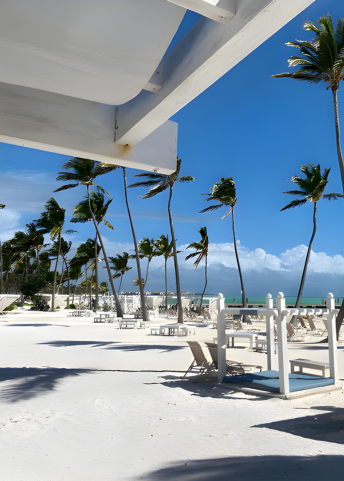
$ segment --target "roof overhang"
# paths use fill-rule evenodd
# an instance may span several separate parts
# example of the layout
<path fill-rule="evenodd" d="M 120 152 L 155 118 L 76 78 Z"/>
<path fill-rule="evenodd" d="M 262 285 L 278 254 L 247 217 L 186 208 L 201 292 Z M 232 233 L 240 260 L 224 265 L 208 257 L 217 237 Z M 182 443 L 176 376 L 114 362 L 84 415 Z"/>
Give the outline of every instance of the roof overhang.
<path fill-rule="evenodd" d="M 170 173 L 175 170 L 177 151 L 177 126 L 167 120 L 210 86 L 315 0 L 181 0 L 72 0 L 10 0 L 0 0 L 1 9 L 0 24 L 0 141 L 75 156 L 85 157 L 135 168 Z M 204 15 L 173 49 L 165 53 L 185 13 L 185 8 L 190 8 Z M 212 15 L 222 9 L 230 13 L 225 23 L 213 20 Z"/>

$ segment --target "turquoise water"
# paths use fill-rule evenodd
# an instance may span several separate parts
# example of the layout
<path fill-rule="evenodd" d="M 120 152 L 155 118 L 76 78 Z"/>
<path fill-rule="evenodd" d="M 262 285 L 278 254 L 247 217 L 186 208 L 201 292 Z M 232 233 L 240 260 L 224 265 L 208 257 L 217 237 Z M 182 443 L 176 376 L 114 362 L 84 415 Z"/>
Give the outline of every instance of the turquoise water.
<path fill-rule="evenodd" d="M 326 298 L 318 297 L 302 297 L 301 304 L 312 305 L 316 305 L 323 304 L 323 299 Z M 267 298 L 263 297 L 248 297 L 248 304 L 265 304 Z M 241 296 L 225 296 L 225 303 L 230 303 L 230 304 L 234 303 L 234 298 L 237 303 L 241 303 Z M 286 305 L 290 304 L 294 305 L 296 302 L 297 296 L 286 296 Z M 335 298 L 336 304 L 340 304 L 344 298 Z M 275 302 L 275 297 L 274 300 Z"/>
<path fill-rule="evenodd" d="M 302 297 L 301 305 L 322 305 L 325 298 L 319 297 Z M 248 297 L 248 304 L 256 304 L 265 305 L 267 299 L 263 296 L 259 296 L 255 297 Z M 241 304 L 242 299 L 240 295 L 236 296 L 229 296 L 225 295 L 225 304 L 234 304 L 234 299 L 236 304 Z M 296 301 L 296 296 L 286 296 L 286 305 L 295 305 Z M 189 297 L 196 304 L 200 302 L 201 295 L 184 295 L 181 297 Z M 168 304 L 172 305 L 177 303 L 177 299 L 176 296 L 168 296 Z M 217 295 L 207 294 L 205 299 L 203 299 L 203 305 L 208 305 L 208 297 L 217 297 Z M 341 304 L 343 299 L 342 297 L 340 298 L 335 298 L 336 305 Z M 274 303 L 276 299 L 274 296 Z"/>

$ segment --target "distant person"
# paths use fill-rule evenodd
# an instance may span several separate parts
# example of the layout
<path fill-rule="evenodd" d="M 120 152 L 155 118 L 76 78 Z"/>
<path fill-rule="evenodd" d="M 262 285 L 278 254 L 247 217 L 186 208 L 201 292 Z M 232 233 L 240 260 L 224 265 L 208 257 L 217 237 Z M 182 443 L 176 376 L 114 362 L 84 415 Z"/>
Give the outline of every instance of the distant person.
<path fill-rule="evenodd" d="M 234 305 L 236 301 L 234 297 L 233 301 Z"/>

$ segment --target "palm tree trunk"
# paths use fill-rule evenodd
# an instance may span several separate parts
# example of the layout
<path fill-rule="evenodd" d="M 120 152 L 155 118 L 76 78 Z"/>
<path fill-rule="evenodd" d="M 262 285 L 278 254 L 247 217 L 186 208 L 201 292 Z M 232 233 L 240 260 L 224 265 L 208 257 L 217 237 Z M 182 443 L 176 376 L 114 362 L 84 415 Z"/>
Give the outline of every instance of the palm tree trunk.
<path fill-rule="evenodd" d="M 178 317 L 178 323 L 183 323 L 183 317 L 182 304 L 180 284 L 179 270 L 178 266 L 177 251 L 174 231 L 172 218 L 170 206 L 171 206 L 172 192 L 172 187 L 170 184 L 170 192 L 168 204 L 168 212 L 170 224 L 171 233 L 173 245 L 173 253 L 175 270 L 176 284 L 177 295 Z"/>
<path fill-rule="evenodd" d="M 99 299 L 99 289 L 98 270 L 98 257 L 97 240 L 97 236 L 96 234 L 95 243 L 95 311 L 99 310 L 98 309 Z"/>
<path fill-rule="evenodd" d="M 68 308 L 69 308 L 70 300 L 70 277 L 69 268 L 67 263 L 67 259 L 63 259 L 65 260 L 65 265 L 67 273 L 68 290 L 67 307 Z"/>
<path fill-rule="evenodd" d="M 60 278 L 60 282 L 58 287 L 57 290 L 57 296 L 60 292 L 61 286 L 63 281 L 64 269 L 62 266 L 62 273 Z M 62 289 L 62 295 L 63 293 L 63 287 Z"/>
<path fill-rule="evenodd" d="M 91 268 L 90 284 L 90 310 L 92 310 L 92 285 L 93 275 L 93 271 Z"/>
<path fill-rule="evenodd" d="M 168 307 L 168 300 L 167 279 L 167 259 L 165 256 L 165 311 L 167 311 Z"/>
<path fill-rule="evenodd" d="M 332 89 L 334 103 L 335 125 L 336 136 L 337 152 L 342 183 L 343 189 L 344 194 L 344 163 L 342 151 L 341 147 L 340 126 L 339 120 L 338 101 L 338 89 Z M 337 341 L 339 338 L 340 330 L 344 317 L 344 297 L 343 301 L 336 319 L 336 327 Z"/>
<path fill-rule="evenodd" d="M 26 254 L 25 259 L 25 283 L 27 283 L 28 279 L 28 257 Z"/>
<path fill-rule="evenodd" d="M 37 282 L 39 283 L 40 274 L 39 269 L 39 250 L 40 250 L 38 246 L 37 251 Z"/>
<path fill-rule="evenodd" d="M 343 189 L 343 194 L 344 192 L 344 163 L 342 151 L 341 147 L 340 128 L 339 119 L 338 104 L 338 100 L 337 89 L 333 89 L 332 92 L 333 92 L 334 106 L 335 120 L 336 140 L 337 148 L 337 152 L 342 183 Z"/>
<path fill-rule="evenodd" d="M 58 262 L 60 254 L 61 246 L 61 233 L 59 233 L 59 244 L 55 267 L 54 276 L 53 286 L 52 293 L 51 308 L 51 312 L 55 312 L 55 296 L 56 286 L 57 272 Z"/>
<path fill-rule="evenodd" d="M 115 302 L 116 306 L 117 316 L 123 318 L 123 314 L 121 306 L 115 289 L 111 273 L 111 271 L 107 256 L 101 236 L 98 227 L 94 214 L 91 207 L 89 191 L 89 187 L 87 184 L 87 193 L 89 208 L 94 225 L 96 229 L 97 235 L 99 239 L 102 251 L 103 251 L 104 258 L 108 273 L 109 279 L 110 284 L 115 298 Z"/>
<path fill-rule="evenodd" d="M 203 299 L 207 285 L 207 254 L 205 257 L 205 284 L 203 292 L 201 297 L 200 306 L 200 314 L 202 313 L 202 309 Z"/>
<path fill-rule="evenodd" d="M 246 297 L 243 279 L 240 263 L 239 258 L 237 247 L 235 229 L 234 208 L 233 206 L 232 213 L 232 229 L 233 233 L 234 247 L 237 265 L 239 273 L 241 287 L 242 295 L 242 308 L 246 308 L 247 304 L 246 303 Z M 246 316 L 244 316 L 244 321 L 245 323 L 247 319 Z"/>
<path fill-rule="evenodd" d="M 146 288 L 147 284 L 148 276 L 150 261 L 151 263 L 151 259 L 148 259 L 147 267 L 146 271 L 145 286 Z"/>
<path fill-rule="evenodd" d="M 124 273 L 122 273 L 120 280 L 120 282 L 118 292 L 120 293 L 121 286 Z"/>
<path fill-rule="evenodd" d="M 314 205 L 313 218 L 313 230 L 312 234 L 308 248 L 305 262 L 298 294 L 297 299 L 295 306 L 295 308 L 299 308 L 300 307 L 303 290 L 307 271 L 309 261 L 311 252 L 312 245 L 316 232 L 316 216 L 317 204 L 315 201 Z M 291 320 L 291 324 L 295 322 L 298 316 L 294 315 Z"/>
<path fill-rule="evenodd" d="M 127 191 L 126 170 L 125 168 L 122 168 L 123 172 L 124 185 L 126 205 L 132 232 L 133 242 L 134 242 L 135 254 L 139 284 L 142 311 L 143 321 L 148 321 L 148 319 L 146 307 L 146 303 L 144 289 L 142 278 L 140 262 L 136 236 L 133 223 L 130 209 L 128 199 Z"/>
<path fill-rule="evenodd" d="M 74 299 L 76 294 L 78 283 L 78 279 L 76 279 L 76 283 L 73 294 L 72 300 L 72 304 L 74 304 Z"/>

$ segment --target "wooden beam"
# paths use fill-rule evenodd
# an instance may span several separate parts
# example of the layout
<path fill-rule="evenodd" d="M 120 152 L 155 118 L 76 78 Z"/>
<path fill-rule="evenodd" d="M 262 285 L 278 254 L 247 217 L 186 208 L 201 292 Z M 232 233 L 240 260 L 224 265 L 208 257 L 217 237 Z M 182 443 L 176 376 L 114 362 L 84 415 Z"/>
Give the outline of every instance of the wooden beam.
<path fill-rule="evenodd" d="M 12 144 L 72 156 L 76 156 L 142 170 L 155 171 L 165 174 L 169 174 L 176 170 L 177 146 L 177 124 L 173 122 L 164 123 L 158 130 L 147 137 L 134 147 L 114 144 L 115 120 L 115 107 L 24 87 L 0 83 L 0 142 Z"/>
<path fill-rule="evenodd" d="M 281 28 L 316 0 L 237 0 L 236 7 L 236 14 L 229 23 L 221 25 L 207 18 L 201 18 L 171 51 L 164 58 L 163 81 L 161 90 L 153 94 L 149 92 L 143 91 L 134 99 L 119 107 L 117 111 L 117 119 L 116 142 L 125 145 L 135 145 L 204 91 Z"/>
<path fill-rule="evenodd" d="M 235 6 L 236 0 L 222 0 L 223 6 L 227 8 L 222 8 L 219 6 L 211 4 L 204 0 L 168 0 L 169 2 L 185 8 L 220 23 L 226 23 L 234 17 L 235 13 Z"/>

